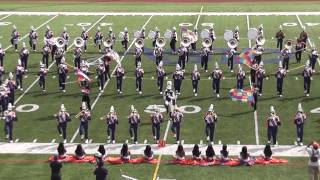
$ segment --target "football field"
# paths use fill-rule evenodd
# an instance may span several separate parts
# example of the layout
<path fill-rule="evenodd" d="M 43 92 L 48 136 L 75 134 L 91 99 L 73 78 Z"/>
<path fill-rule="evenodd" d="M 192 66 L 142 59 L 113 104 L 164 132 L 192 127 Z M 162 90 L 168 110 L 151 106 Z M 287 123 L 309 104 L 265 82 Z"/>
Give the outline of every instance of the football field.
<path fill-rule="evenodd" d="M 73 39 L 80 36 L 83 27 L 87 28 L 90 38 L 87 51 L 82 57 L 93 63 L 102 56 L 94 46 L 93 39 L 98 26 L 106 36 L 110 25 L 117 36 L 126 26 L 130 34 L 129 49 L 125 52 L 118 37 L 114 49 L 119 53 L 121 62 L 125 70 L 125 76 L 122 95 L 117 93 L 115 76 L 106 83 L 103 92 L 99 92 L 94 73 L 91 77 L 93 81 L 90 94 L 92 109 L 92 119 L 89 125 L 89 138 L 91 143 L 105 144 L 106 150 L 112 147 L 107 143 L 106 122 L 99 119 L 109 111 L 110 105 L 114 106 L 119 118 L 119 124 L 116 131 L 116 142 L 121 144 L 128 141 L 130 148 L 135 149 L 130 139 L 127 116 L 130 112 L 130 106 L 134 105 L 141 115 L 141 122 L 138 132 L 138 144 L 156 144 L 152 136 L 150 114 L 157 107 L 163 108 L 163 98 L 158 91 L 156 77 L 156 68 L 151 38 L 144 41 L 145 52 L 142 56 L 142 66 L 145 71 L 143 82 L 143 94 L 137 94 L 135 84 L 134 46 L 135 39 L 132 33 L 144 27 L 147 33 L 158 27 L 162 35 L 168 29 L 177 28 L 179 36 L 181 25 L 198 28 L 199 33 L 213 23 L 217 38 L 214 42 L 214 54 L 209 57 L 209 72 L 200 71 L 201 75 L 197 97 L 193 96 L 192 89 L 191 74 L 194 64 L 200 65 L 200 54 L 192 54 L 186 66 L 185 79 L 182 84 L 182 91 L 176 103 L 183 111 L 185 116 L 181 129 L 181 138 L 185 144 L 206 144 L 204 115 L 212 103 L 218 116 L 218 123 L 214 140 L 215 144 L 263 145 L 267 143 L 266 119 L 270 113 L 270 105 L 274 106 L 278 116 L 282 122 L 278 135 L 279 145 L 293 145 L 296 138 L 296 130 L 293 121 L 299 103 L 301 103 L 308 119 L 305 125 L 304 142 L 306 144 L 313 140 L 319 140 L 319 112 L 315 109 L 320 108 L 320 97 L 319 64 L 316 65 L 316 72 L 313 77 L 310 96 L 306 97 L 303 92 L 303 77 L 301 76 L 305 63 L 308 59 L 308 51 L 302 53 L 302 63 L 297 63 L 293 53 L 290 59 L 289 72 L 284 81 L 283 97 L 279 98 L 276 93 L 276 79 L 274 75 L 277 70 L 280 55 L 276 45 L 275 35 L 281 24 L 286 35 L 286 39 L 297 39 L 304 25 L 309 36 L 308 47 L 314 43 L 315 47 L 320 47 L 320 13 L 308 12 L 273 12 L 267 8 L 262 12 L 212 12 L 205 6 L 185 6 L 188 12 L 136 12 L 131 10 L 113 13 L 75 12 L 64 13 L 46 12 L 37 13 L 26 10 L 0 12 L 0 42 L 6 51 L 4 66 L 7 78 L 9 72 L 13 72 L 19 55 L 10 45 L 11 26 L 16 25 L 20 35 L 19 48 L 24 41 L 28 45 L 30 26 L 34 26 L 39 35 L 37 52 L 31 52 L 30 46 L 29 70 L 22 82 L 24 91 L 16 90 L 15 108 L 18 118 L 14 125 L 14 142 L 19 143 L 42 143 L 51 143 L 52 148 L 63 140 L 59 135 L 56 128 L 57 123 L 53 115 L 58 112 L 62 102 L 72 116 L 72 121 L 68 123 L 67 136 L 68 143 L 81 143 L 78 131 L 80 121 L 74 117 L 79 111 L 82 94 L 73 71 L 68 73 L 66 93 L 59 92 L 56 64 L 50 60 L 49 72 L 47 76 L 46 92 L 42 93 L 38 83 L 39 62 L 42 57 L 43 36 L 48 24 L 56 36 L 59 36 L 65 25 L 71 38 L 68 45 L 68 51 L 65 56 L 67 64 L 73 64 Z M 246 167 L 186 167 L 166 164 L 171 157 L 165 154 L 160 158 L 162 163 L 155 165 L 108 165 L 111 179 L 120 179 L 120 171 L 139 179 L 156 179 L 157 177 L 175 179 L 239 179 L 275 179 L 303 179 L 307 177 L 306 158 L 300 157 L 289 158 L 289 164 L 269 167 L 258 166 L 251 168 L 249 175 Z M 228 70 L 225 52 L 227 45 L 223 37 L 225 30 L 233 30 L 238 25 L 240 33 L 240 42 L 237 50 L 242 52 L 256 43 L 247 39 L 248 28 L 256 28 L 263 23 L 266 42 L 264 46 L 265 52 L 262 57 L 267 76 L 264 82 L 263 95 L 259 97 L 256 115 L 249 104 L 231 101 L 229 90 L 236 87 L 237 64 L 233 73 Z M 48 155 L 5 155 L 0 155 L 0 179 L 18 179 L 23 176 L 13 174 L 13 168 L 20 168 L 22 174 L 32 172 L 24 178 L 31 179 L 34 175 L 42 179 L 48 179 L 49 169 L 45 163 Z M 62 175 L 68 179 L 92 179 L 92 164 L 66 164 Z M 224 75 L 221 85 L 220 99 L 213 92 L 210 78 L 215 62 L 219 63 Z M 171 80 L 179 56 L 172 54 L 167 40 L 164 57 L 164 66 L 168 75 L 166 81 Z M 161 126 L 161 138 L 168 144 L 175 144 L 175 139 L 170 130 L 168 116 L 165 112 L 165 121 Z M 249 78 L 251 70 L 243 64 L 246 73 L 245 88 L 250 88 Z M 0 137 L 0 147 L 7 144 L 3 133 Z M 302 173 L 289 171 L 291 168 L 302 169 Z M 200 36 L 197 45 L 198 51 L 202 47 Z M 116 68 L 116 62 L 112 62 L 111 73 Z M 198 171 L 203 175 L 196 177 L 191 176 Z M 215 151 L 220 150 L 220 145 L 215 145 Z M 90 71 L 95 73 L 95 67 L 91 66 Z M 81 171 L 78 175 L 73 171 Z"/>

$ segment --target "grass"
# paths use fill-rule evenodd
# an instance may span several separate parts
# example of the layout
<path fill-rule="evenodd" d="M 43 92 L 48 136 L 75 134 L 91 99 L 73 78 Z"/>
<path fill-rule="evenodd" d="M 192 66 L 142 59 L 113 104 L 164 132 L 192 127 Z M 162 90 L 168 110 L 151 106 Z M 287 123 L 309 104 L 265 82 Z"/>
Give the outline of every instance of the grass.
<path fill-rule="evenodd" d="M 228 91 L 235 86 L 236 82 L 234 78 L 235 74 L 228 71 L 223 55 L 221 50 L 210 58 L 209 65 L 210 72 L 213 68 L 214 62 L 219 62 L 226 78 L 222 82 L 221 98 L 217 99 L 213 95 L 211 87 L 210 73 L 201 72 L 198 97 L 193 97 L 190 76 L 194 63 L 200 64 L 200 56 L 192 56 L 186 68 L 186 78 L 183 83 L 182 93 L 178 100 L 178 105 L 195 105 L 201 107 L 201 112 L 194 114 L 185 114 L 181 135 L 187 144 L 193 144 L 205 139 L 204 130 L 204 124 L 202 117 L 211 103 L 215 105 L 219 118 L 215 141 L 221 140 L 222 143 L 235 144 L 239 139 L 242 144 L 256 144 L 255 127 L 252 108 L 246 104 L 229 101 Z M 131 104 L 135 105 L 142 117 L 142 122 L 139 128 L 139 143 L 146 139 L 150 143 L 154 143 L 151 134 L 151 126 L 148 113 L 143 110 L 149 105 L 155 104 L 162 105 L 164 100 L 158 93 L 155 79 L 155 64 L 151 52 L 151 40 L 145 40 L 146 53 L 142 58 L 145 75 L 143 82 L 143 95 L 139 96 L 135 91 L 134 76 L 134 45 L 123 59 L 123 64 L 128 78 L 124 80 L 124 94 L 119 96 L 116 92 L 116 86 L 114 77 L 109 83 L 103 94 L 92 111 L 93 119 L 89 126 L 89 136 L 96 142 L 102 143 L 106 141 L 106 123 L 98 119 L 109 111 L 110 106 L 114 105 L 120 119 L 116 134 L 116 142 L 121 143 L 129 138 L 127 118 Z M 276 96 L 275 88 L 276 84 L 273 74 L 277 69 L 277 53 L 263 55 L 266 71 L 270 78 L 264 81 L 264 91 L 258 105 L 258 117 L 259 139 L 261 144 L 266 143 L 266 135 L 265 120 L 269 114 L 269 105 L 274 105 L 283 123 L 280 129 L 278 138 L 280 144 L 292 144 L 295 139 L 295 127 L 293 123 L 293 117 L 297 109 L 297 104 L 301 101 L 308 118 L 305 128 L 305 142 L 313 140 L 319 140 L 319 119 L 318 114 L 310 114 L 310 110 L 319 107 L 318 101 L 320 93 L 316 90 L 320 88 L 318 68 L 311 86 L 311 97 L 303 97 L 303 82 L 300 75 L 302 68 L 290 72 L 285 80 L 284 89 L 284 97 L 280 99 Z M 63 94 L 58 91 L 58 80 L 52 78 L 56 73 L 56 68 L 54 64 L 47 78 L 47 93 L 42 95 L 36 83 L 17 105 L 30 104 L 37 104 L 41 107 L 35 112 L 26 113 L 18 112 L 19 121 L 14 124 L 14 137 L 23 142 L 30 142 L 37 138 L 39 142 L 49 142 L 53 139 L 61 140 L 56 130 L 56 122 L 52 115 L 58 111 L 61 103 L 65 103 L 67 110 L 73 115 L 78 114 L 81 98 L 81 94 L 77 84 L 67 84 L 67 93 Z M 271 166 L 256 166 L 249 169 L 242 167 L 231 168 L 225 167 L 187 167 L 168 165 L 169 157 L 165 156 L 161 162 L 158 176 L 165 178 L 190 179 L 307 179 L 306 158 L 289 158 L 289 165 Z M 171 3 L 155 6 L 138 4 L 129 8 L 130 4 L 94 4 L 81 4 L 74 6 L 68 3 L 60 5 L 53 3 L 29 3 L 11 4 L 2 2 L 0 10 L 39 11 L 46 11 L 50 9 L 62 11 L 82 10 L 93 11 L 111 10 L 118 11 L 199 11 L 201 4 L 182 5 L 173 7 Z M 47 155 L 0 155 L 0 179 L 34 179 L 49 179 L 49 166 L 42 161 L 47 160 Z M 301 28 L 295 16 L 249 16 L 250 27 L 256 27 L 263 23 L 266 40 L 265 49 L 275 49 L 276 43 L 273 38 L 279 25 L 289 21 L 298 25 L 291 27 L 284 26 L 284 30 L 288 38 L 293 39 L 299 35 Z M 237 24 L 240 29 L 241 40 L 238 49 L 245 49 L 250 45 L 246 38 L 247 26 L 245 16 L 201 16 L 198 26 L 200 32 L 203 28 L 200 24 L 211 22 L 215 23 L 215 30 L 218 38 L 215 43 L 215 48 L 226 49 L 226 42 L 222 39 L 225 29 L 234 29 Z M 60 34 L 65 24 L 74 24 L 68 27 L 72 42 L 74 38 L 80 36 L 81 28 L 76 25 L 81 22 L 87 22 L 93 24 L 102 16 L 59 16 L 48 23 L 56 35 Z M 116 34 L 127 26 L 130 33 L 130 40 L 132 40 L 133 32 L 141 28 L 150 16 L 107 16 L 99 22 L 104 23 L 113 23 L 113 29 Z M 125 174 L 142 179 L 151 179 L 155 168 L 151 165 L 127 165 L 108 166 L 111 179 L 119 179 L 121 169 Z M 163 31 L 184 22 L 196 24 L 197 16 L 179 16 L 175 17 L 153 16 L 146 27 L 146 32 L 152 31 L 156 25 Z M 1 21 L 11 22 L 17 26 L 19 31 L 22 36 L 29 32 L 30 25 L 37 27 L 53 16 L 17 16 L 13 15 Z M 238 11 L 266 10 L 271 11 L 278 11 L 284 5 L 280 3 L 254 5 L 250 6 L 236 3 L 233 7 L 225 4 L 209 4 L 204 7 L 204 11 L 216 11 L 225 6 L 228 12 L 238 8 Z M 70 179 L 92 179 L 93 166 L 89 164 L 65 164 L 63 171 L 63 177 Z M 38 53 L 31 52 L 29 60 L 29 67 L 28 78 L 24 80 L 24 88 L 29 87 L 36 78 L 36 74 L 41 56 L 42 38 L 45 30 L 45 26 L 38 30 L 39 40 Z M 18 54 L 9 49 L 5 59 L 5 72 L 14 71 Z M 304 6 L 293 4 L 288 4 L 288 11 L 316 11 L 319 3 L 308 4 Z M 176 57 L 166 53 L 164 59 L 166 71 L 170 74 L 167 79 L 171 80 L 171 74 L 175 68 Z M 11 32 L 11 26 L 1 26 L 0 41 L 3 47 L 9 46 L 9 36 Z M 317 47 L 319 44 L 318 26 L 306 26 L 311 40 Z M 72 122 L 68 124 L 68 141 L 72 137 L 79 125 L 78 119 L 73 118 Z M 95 59 L 101 56 L 93 46 L 91 38 L 88 52 L 83 56 Z M 297 64 L 292 57 L 290 61 L 290 68 L 297 68 L 304 64 L 307 59 L 307 53 L 303 53 L 303 63 Z M 303 25 L 308 22 L 317 22 L 318 16 L 300 16 Z M 98 90 L 96 83 L 92 84 L 91 103 L 97 98 Z M 124 51 L 118 40 L 114 48 L 122 56 Z M 72 53 L 66 53 L 67 63 L 72 64 Z M 163 138 L 167 121 L 161 125 L 161 136 Z M 174 138 L 169 134 L 167 143 L 175 143 Z M 89 34 L 92 38 L 98 26 L 94 26 Z M 69 81 L 74 81 L 75 77 L 71 71 Z M 191 176 L 196 172 L 201 172 L 201 176 Z M 107 27 L 102 27 L 102 32 L 107 33 Z M 23 92 L 17 91 L 16 98 L 20 96 Z M 244 87 L 249 87 L 249 83 L 246 79 Z M 165 47 L 169 53 L 169 41 Z M 80 143 L 79 135 L 74 142 Z M 292 171 L 293 167 L 300 171 Z M 94 66 L 90 69 L 94 73 Z M 198 49 L 202 44 L 198 43 Z M 114 62 L 111 69 L 115 67 Z"/>

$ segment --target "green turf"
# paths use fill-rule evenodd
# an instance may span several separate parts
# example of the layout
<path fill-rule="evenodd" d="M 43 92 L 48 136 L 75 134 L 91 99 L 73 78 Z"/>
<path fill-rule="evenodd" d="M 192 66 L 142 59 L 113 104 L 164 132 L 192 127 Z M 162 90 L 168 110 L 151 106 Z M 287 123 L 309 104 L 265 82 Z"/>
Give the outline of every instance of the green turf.
<path fill-rule="evenodd" d="M 167 164 L 171 157 L 167 156 L 162 157 L 162 158 L 161 167 L 157 177 L 163 178 L 186 179 L 191 180 L 198 179 L 202 180 L 206 179 L 223 180 L 227 179 L 230 180 L 242 179 L 247 180 L 251 179 L 268 180 L 272 179 L 287 180 L 295 180 L 306 179 L 308 178 L 307 171 L 307 158 L 288 158 L 289 164 L 264 166 L 258 165 L 251 167 L 221 167 L 217 166 L 213 167 L 185 166 L 173 165 Z M 1 159 L 0 164 L 0 179 L 20 179 L 22 178 L 26 180 L 37 179 L 41 180 L 50 178 L 50 170 L 49 163 L 45 162 L 48 157 L 47 155 L 0 155 Z M 155 165 L 143 164 L 139 164 L 131 165 L 133 164 L 114 165 L 106 164 L 106 166 L 109 171 L 109 179 L 120 179 L 120 170 L 123 174 L 143 180 L 148 180 L 152 178 Z M 93 179 L 94 164 L 85 163 L 83 164 L 63 164 L 63 167 L 61 171 L 63 179 L 68 179 L 72 180 L 81 179 L 85 180 Z M 199 172 L 196 175 L 195 172 Z"/>
<path fill-rule="evenodd" d="M 106 11 L 123 11 L 127 12 L 134 11 L 147 11 L 154 12 L 175 11 L 196 12 L 200 11 L 201 6 L 204 6 L 203 12 L 233 12 L 242 11 L 253 12 L 266 11 L 266 7 L 268 7 L 268 11 L 311 11 L 318 11 L 320 7 L 318 2 L 296 2 L 292 3 L 288 2 L 264 2 L 254 3 L 250 2 L 246 3 L 182 3 L 177 4 L 175 3 L 121 3 L 78 3 L 77 4 L 71 3 L 66 3 L 42 2 L 44 3 L 24 2 L 15 3 L 9 2 L 1 2 L 0 11 L 55 11 L 59 9 L 61 11 L 83 11 L 87 12 Z"/>

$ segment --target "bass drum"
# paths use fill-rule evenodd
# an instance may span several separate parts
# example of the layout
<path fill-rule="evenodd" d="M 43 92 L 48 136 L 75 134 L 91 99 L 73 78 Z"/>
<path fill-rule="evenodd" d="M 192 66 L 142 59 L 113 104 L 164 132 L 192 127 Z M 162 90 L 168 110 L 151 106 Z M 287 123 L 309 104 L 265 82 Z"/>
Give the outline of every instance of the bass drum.
<path fill-rule="evenodd" d="M 202 39 L 209 38 L 210 36 L 209 30 L 208 29 L 204 29 L 201 33 L 200 36 Z"/>
<path fill-rule="evenodd" d="M 255 28 L 250 28 L 248 31 L 247 36 L 249 40 L 255 40 L 257 38 L 258 34 L 258 30 Z"/>
<path fill-rule="evenodd" d="M 232 31 L 230 30 L 226 30 L 224 34 L 224 37 L 225 41 L 229 41 L 229 40 L 233 39 L 233 35 L 234 35 Z"/>

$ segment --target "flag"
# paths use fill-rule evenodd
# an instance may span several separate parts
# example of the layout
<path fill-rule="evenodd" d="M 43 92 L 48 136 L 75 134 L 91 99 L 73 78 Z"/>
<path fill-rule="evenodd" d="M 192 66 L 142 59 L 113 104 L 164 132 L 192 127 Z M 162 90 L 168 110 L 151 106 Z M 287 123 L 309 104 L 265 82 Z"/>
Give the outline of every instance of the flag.
<path fill-rule="evenodd" d="M 91 79 L 84 73 L 80 70 L 78 68 L 77 73 L 77 81 L 80 82 L 85 80 L 85 79 L 89 81 L 91 81 Z"/>
<path fill-rule="evenodd" d="M 250 105 L 254 103 L 253 93 L 251 89 L 241 90 L 243 89 L 231 89 L 229 92 L 230 98 L 231 96 L 232 101 L 238 101 L 246 103 L 249 103 Z"/>
<path fill-rule="evenodd" d="M 236 62 L 240 64 L 244 64 L 251 68 L 253 68 L 253 64 L 252 63 L 254 59 L 256 53 L 257 52 L 249 48 L 247 50 L 240 54 L 239 55 L 236 59 Z"/>

